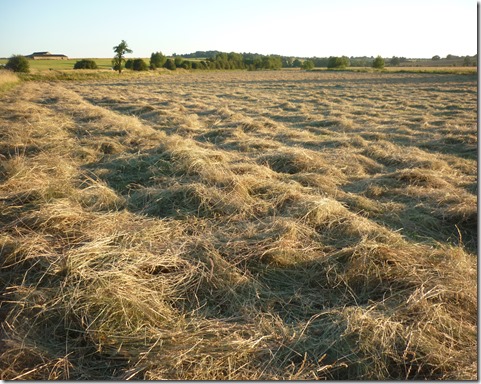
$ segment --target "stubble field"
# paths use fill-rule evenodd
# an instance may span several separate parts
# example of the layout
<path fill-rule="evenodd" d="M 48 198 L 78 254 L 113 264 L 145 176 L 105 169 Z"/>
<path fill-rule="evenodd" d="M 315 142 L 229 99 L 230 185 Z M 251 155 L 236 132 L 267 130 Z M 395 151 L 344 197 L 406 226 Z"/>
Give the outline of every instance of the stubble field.
<path fill-rule="evenodd" d="M 1 379 L 237 379 L 477 379 L 477 76 L 463 75 L 277 71 L 273 72 L 231 71 L 74 82 L 24 82 L 0 96 L 0 171 L 1 337 L 0 355 Z"/>

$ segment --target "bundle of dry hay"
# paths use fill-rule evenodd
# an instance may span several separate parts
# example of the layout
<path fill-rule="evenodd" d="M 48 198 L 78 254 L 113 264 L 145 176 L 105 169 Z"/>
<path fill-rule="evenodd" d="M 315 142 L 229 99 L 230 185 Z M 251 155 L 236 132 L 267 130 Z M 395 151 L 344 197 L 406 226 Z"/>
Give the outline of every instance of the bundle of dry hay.
<path fill-rule="evenodd" d="M 297 98 L 320 102 L 308 82 L 293 81 L 288 93 L 269 93 L 271 99 L 262 97 L 266 89 L 255 86 L 260 74 L 204 74 L 207 85 L 162 79 L 165 91 L 156 102 L 158 85 L 151 79 L 133 102 L 128 81 L 119 85 L 88 83 L 64 85 L 28 82 L 2 96 L 0 103 L 0 284 L 2 292 L 0 307 L 0 378 L 5 380 L 90 379 L 268 380 L 273 379 L 474 379 L 477 375 L 476 215 L 473 160 L 411 148 L 407 150 L 395 140 L 386 142 L 357 126 L 359 109 L 346 106 L 340 111 L 321 109 L 336 107 L 342 88 L 331 87 L 321 93 L 324 107 L 317 110 L 307 102 L 300 107 Z M 321 120 L 330 114 L 337 119 L 329 136 L 314 130 L 305 136 L 292 134 L 302 119 Z M 226 105 L 224 99 L 211 96 L 209 103 L 214 115 L 200 113 L 212 88 L 227 93 L 225 81 L 246 82 L 236 94 L 239 104 Z M 191 99 L 174 110 L 164 98 L 176 96 L 179 85 Z M 369 75 L 318 74 L 326 83 L 341 76 L 352 76 L 351 81 L 371 81 Z M 258 118 L 259 109 L 286 114 L 286 120 L 276 125 L 277 116 Z M 297 74 L 265 74 L 267 82 L 288 81 Z M 167 114 L 152 113 L 143 97 Z M 383 112 L 396 114 L 399 103 L 391 103 Z M 372 123 L 381 135 L 385 128 L 378 117 Z M 305 147 L 290 145 L 304 137 L 309 139 Z M 397 87 L 402 97 L 410 103 L 410 93 Z M 114 96 L 122 86 L 129 98 Z M 341 130 L 356 130 L 352 140 Z M 169 134 L 165 124 L 176 124 Z M 130 111 L 145 111 L 137 118 Z M 469 135 L 471 130 L 460 130 L 459 135 Z M 363 88 L 351 90 L 359 97 Z"/>

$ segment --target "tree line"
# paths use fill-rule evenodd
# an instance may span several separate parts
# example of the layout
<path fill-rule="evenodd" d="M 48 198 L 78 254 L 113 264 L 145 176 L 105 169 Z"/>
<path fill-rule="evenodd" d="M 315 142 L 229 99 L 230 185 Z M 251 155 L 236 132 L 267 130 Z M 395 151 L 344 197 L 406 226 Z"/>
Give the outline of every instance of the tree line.
<path fill-rule="evenodd" d="M 191 70 L 231 70 L 235 69 L 250 70 L 277 70 L 283 68 L 299 68 L 307 70 L 315 68 L 342 69 L 350 66 L 359 67 L 370 67 L 382 69 L 386 64 L 392 66 L 408 65 L 414 61 L 405 58 L 394 56 L 390 59 L 385 59 L 380 56 L 375 57 L 354 57 L 340 56 L 302 58 L 277 55 L 265 55 L 253 53 L 242 53 L 214 51 L 197 51 L 193 53 L 181 55 L 174 54 L 170 57 L 165 56 L 161 51 L 153 52 L 148 64 L 142 58 L 132 59 L 125 59 L 125 54 L 134 52 L 128 47 L 127 41 L 122 40 L 119 45 L 113 47 L 115 55 L 112 61 L 112 68 L 120 73 L 125 68 L 136 71 L 154 70 L 158 68 L 165 68 L 169 70 L 180 68 Z M 477 65 L 477 54 L 473 56 L 457 56 L 449 54 L 444 60 L 438 55 L 431 57 L 433 62 L 445 61 L 451 65 L 456 65 L 453 60 L 464 60 L 460 64 L 466 66 Z M 13 55 L 4 67 L 17 72 L 29 72 L 29 67 L 28 59 L 20 55 Z M 83 59 L 75 63 L 74 69 L 97 69 L 97 65 L 93 59 Z"/>
<path fill-rule="evenodd" d="M 113 48 L 115 55 L 112 61 L 113 70 L 117 70 L 121 73 L 123 64 L 125 64 L 125 68 L 140 71 L 151 69 L 163 68 L 174 70 L 178 68 L 189 69 L 245 69 L 249 70 L 270 69 L 274 70 L 282 68 L 282 60 L 280 56 L 274 55 L 267 55 L 240 54 L 234 52 L 228 53 L 216 51 L 209 51 L 213 54 L 204 60 L 187 60 L 183 57 L 175 55 L 169 58 L 159 51 L 152 53 L 148 64 L 142 59 L 130 59 L 126 60 L 124 56 L 127 53 L 133 53 L 126 43 L 123 39 L 121 43 Z"/>
<path fill-rule="evenodd" d="M 189 69 L 212 70 L 216 69 L 227 70 L 237 69 L 256 70 L 274 70 L 281 69 L 283 65 L 281 57 L 276 55 L 243 54 L 232 52 L 229 53 L 216 51 L 214 55 L 209 57 L 199 58 L 195 60 L 188 60 L 183 56 L 176 56 L 169 58 L 162 54 L 162 52 L 152 52 L 149 65 L 149 69 L 166 68 L 173 71 L 177 68 Z"/>

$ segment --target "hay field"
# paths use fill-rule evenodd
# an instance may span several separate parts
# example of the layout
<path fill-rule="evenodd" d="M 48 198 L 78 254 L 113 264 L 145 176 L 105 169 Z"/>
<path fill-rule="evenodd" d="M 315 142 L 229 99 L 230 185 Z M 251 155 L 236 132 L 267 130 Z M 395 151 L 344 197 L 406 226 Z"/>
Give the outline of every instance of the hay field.
<path fill-rule="evenodd" d="M 1 292 L 0 379 L 156 379 L 248 380 L 295 379 L 477 379 L 477 76 L 332 72 L 250 72 L 234 71 L 76 82 L 24 82 L 0 96 L 0 276 Z"/>

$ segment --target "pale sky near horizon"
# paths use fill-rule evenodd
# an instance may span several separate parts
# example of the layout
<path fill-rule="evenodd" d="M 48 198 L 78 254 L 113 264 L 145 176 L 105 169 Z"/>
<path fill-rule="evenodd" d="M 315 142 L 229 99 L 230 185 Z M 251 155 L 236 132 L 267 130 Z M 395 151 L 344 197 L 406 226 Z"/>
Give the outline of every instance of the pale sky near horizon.
<path fill-rule="evenodd" d="M 35 51 L 47 51 L 64 54 L 73 58 L 92 58 L 113 57 L 113 47 L 124 39 L 134 52 L 126 57 L 149 57 L 152 52 L 160 51 L 167 55 L 211 50 L 273 54 L 302 57 L 353 56 L 401 56 L 409 58 L 429 58 L 435 55 L 445 57 L 448 53 L 461 56 L 477 54 L 477 0 L 366 0 L 362 1 L 348 0 L 125 0 L 0 0 L 0 57 L 9 57 L 13 54 L 27 55 Z"/>

